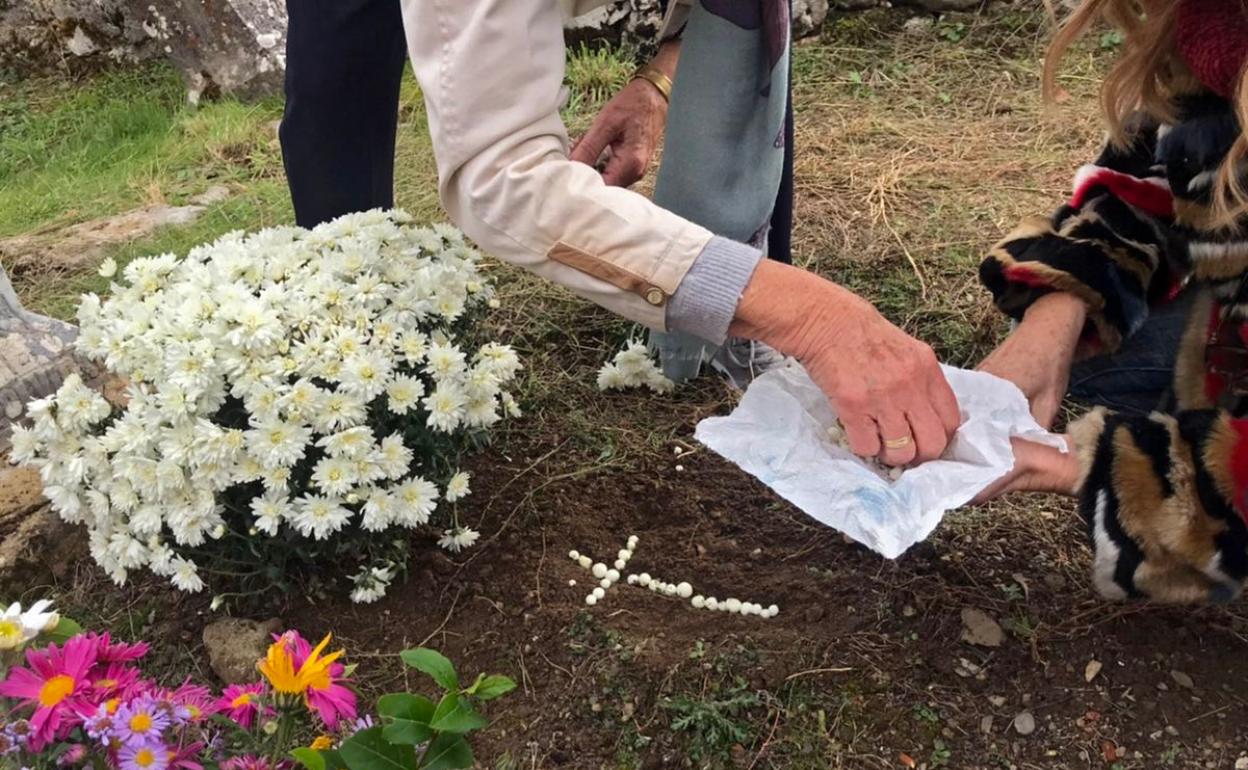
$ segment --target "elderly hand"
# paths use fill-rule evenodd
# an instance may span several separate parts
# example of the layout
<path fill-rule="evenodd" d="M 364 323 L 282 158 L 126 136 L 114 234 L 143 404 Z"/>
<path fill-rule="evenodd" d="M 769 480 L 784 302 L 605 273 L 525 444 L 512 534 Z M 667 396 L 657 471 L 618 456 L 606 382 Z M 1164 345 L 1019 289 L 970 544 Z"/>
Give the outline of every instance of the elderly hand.
<path fill-rule="evenodd" d="M 961 422 L 957 401 L 930 346 L 910 337 L 884 318 L 871 304 L 846 289 L 806 271 L 766 260 L 760 263 L 739 304 L 730 333 L 762 341 L 800 361 L 827 396 L 845 428 L 851 451 L 862 457 L 878 456 L 884 463 L 895 467 L 939 458 Z"/>
<path fill-rule="evenodd" d="M 668 107 L 667 96 L 653 83 L 641 77 L 636 77 L 611 99 L 595 119 L 588 132 L 573 145 L 569 159 L 597 167 L 606 155 L 602 173 L 604 182 L 611 186 L 629 187 L 644 176 L 656 151 L 664 130 Z M 678 65 L 681 44 L 677 37 L 662 42 L 650 66 L 672 79 Z"/>
<path fill-rule="evenodd" d="M 980 505 L 1013 492 L 1042 492 L 1069 495 L 1076 495 L 1080 484 L 1082 473 L 1073 438 L 1068 435 L 1064 437 L 1071 451 L 1065 454 L 1054 448 L 1020 439 L 1012 439 L 1015 464 L 1010 473 L 995 482 L 977 496 L 971 503 Z"/>
<path fill-rule="evenodd" d="M 569 159 L 596 166 L 607 151 L 602 174 L 605 183 L 612 186 L 629 187 L 645 175 L 664 130 L 667 111 L 667 101 L 654 85 L 646 80 L 638 78 L 633 80 L 611 99 L 595 119 L 589 130 L 573 146 Z"/>

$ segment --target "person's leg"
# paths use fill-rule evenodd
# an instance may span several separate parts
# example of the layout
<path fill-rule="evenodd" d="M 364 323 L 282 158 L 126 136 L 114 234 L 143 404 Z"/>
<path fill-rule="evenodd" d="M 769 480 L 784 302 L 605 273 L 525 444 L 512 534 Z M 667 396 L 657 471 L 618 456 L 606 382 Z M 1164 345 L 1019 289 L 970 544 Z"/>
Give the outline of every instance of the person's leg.
<path fill-rule="evenodd" d="M 1087 359 L 1074 364 L 1071 371 L 1068 395 L 1076 401 L 1097 406 L 1105 406 L 1123 414 L 1145 415 L 1159 408 L 1173 387 L 1176 356 L 1186 329 L 1194 294 L 1188 294 L 1165 306 L 1154 310 L 1149 319 L 1140 330 L 1130 337 L 1116 353 Z"/>
<path fill-rule="evenodd" d="M 399 0 L 288 0 L 286 105 L 279 133 L 287 176 L 298 225 L 310 227 L 349 212 L 393 207 L 393 173 L 399 90 L 407 53 Z"/>

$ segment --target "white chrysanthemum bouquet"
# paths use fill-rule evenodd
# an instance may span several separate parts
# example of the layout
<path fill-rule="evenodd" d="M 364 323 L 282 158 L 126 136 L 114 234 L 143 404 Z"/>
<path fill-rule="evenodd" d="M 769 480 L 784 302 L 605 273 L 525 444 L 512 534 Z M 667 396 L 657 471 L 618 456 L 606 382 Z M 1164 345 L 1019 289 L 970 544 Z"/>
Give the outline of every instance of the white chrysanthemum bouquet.
<path fill-rule="evenodd" d="M 54 395 L 30 404 L 33 425 L 14 431 L 13 461 L 39 468 L 50 503 L 63 519 L 88 526 L 92 556 L 119 584 L 134 570 L 147 568 L 186 591 L 200 591 L 216 572 L 240 578 L 247 592 L 285 586 L 288 567 L 317 562 L 359 564 L 352 596 L 357 601 L 375 601 L 402 566 L 403 539 L 380 533 L 440 522 L 442 546 L 455 550 L 471 545 L 478 535 L 458 522 L 454 504 L 469 493 L 468 476 L 457 468 L 460 452 L 505 415 L 519 414 L 507 387 L 521 367 L 512 349 L 492 341 L 476 346 L 475 322 L 495 300 L 478 267 L 478 256 L 451 227 L 416 228 L 405 213 L 373 211 L 346 216 L 310 231 L 289 227 L 230 234 L 179 259 L 169 254 L 130 262 L 107 300 L 87 294 L 80 305 L 78 349 L 128 381 L 124 406 L 111 403 L 74 376 Z"/>

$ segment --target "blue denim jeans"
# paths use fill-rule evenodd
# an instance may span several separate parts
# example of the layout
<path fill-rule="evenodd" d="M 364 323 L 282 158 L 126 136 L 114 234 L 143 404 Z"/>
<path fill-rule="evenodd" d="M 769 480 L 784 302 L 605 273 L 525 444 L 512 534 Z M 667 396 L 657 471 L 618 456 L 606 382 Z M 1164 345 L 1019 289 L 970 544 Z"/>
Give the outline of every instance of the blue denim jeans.
<path fill-rule="evenodd" d="M 1173 386 L 1175 360 L 1185 330 L 1193 296 L 1189 292 L 1168 305 L 1153 311 L 1143 327 L 1122 344 L 1117 352 L 1080 361 L 1072 367 L 1068 394 L 1074 400 L 1092 405 L 1105 406 L 1124 414 L 1144 415 L 1160 407 Z"/>

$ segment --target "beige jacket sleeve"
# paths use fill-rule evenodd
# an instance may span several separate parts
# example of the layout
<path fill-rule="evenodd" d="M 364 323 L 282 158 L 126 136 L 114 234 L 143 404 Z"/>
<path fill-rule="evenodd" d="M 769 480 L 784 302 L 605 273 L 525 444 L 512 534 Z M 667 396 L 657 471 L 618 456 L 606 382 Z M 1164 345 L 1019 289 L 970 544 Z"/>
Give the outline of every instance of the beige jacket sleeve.
<path fill-rule="evenodd" d="M 558 0 L 403 0 L 404 22 L 415 73 L 423 91 L 437 165 L 441 199 L 451 219 L 487 253 L 530 270 L 607 309 L 652 328 L 667 329 L 666 305 L 712 236 L 710 232 L 655 205 L 637 193 L 605 185 L 594 168 L 568 160 L 569 139 L 559 114 L 565 59 L 561 8 Z"/>

